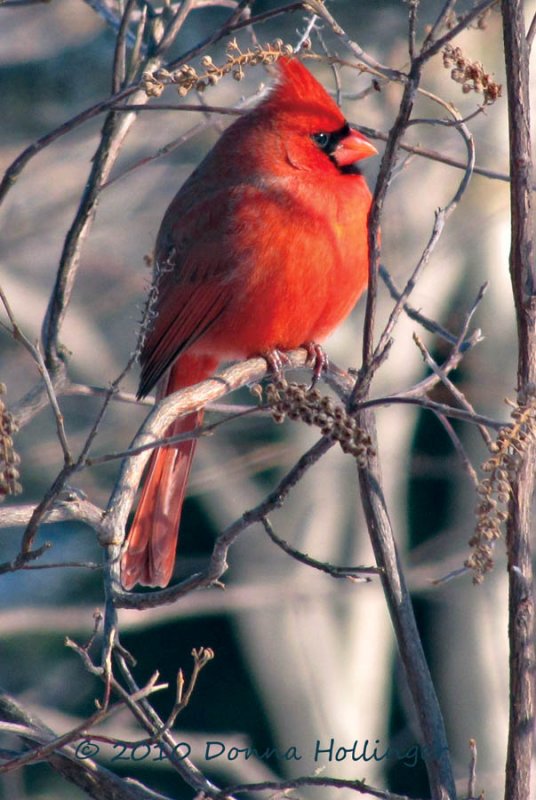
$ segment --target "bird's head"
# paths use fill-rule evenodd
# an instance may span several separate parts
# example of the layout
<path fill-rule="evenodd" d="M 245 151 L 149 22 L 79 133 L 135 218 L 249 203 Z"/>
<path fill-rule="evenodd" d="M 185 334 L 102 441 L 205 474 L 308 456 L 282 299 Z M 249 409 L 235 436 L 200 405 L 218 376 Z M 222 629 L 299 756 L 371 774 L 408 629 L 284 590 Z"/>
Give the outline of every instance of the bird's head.
<path fill-rule="evenodd" d="M 283 57 L 277 63 L 277 78 L 269 94 L 256 111 L 269 120 L 271 125 L 280 135 L 289 163 L 299 169 L 316 170 L 337 170 L 343 173 L 356 171 L 357 162 L 378 153 L 376 148 L 360 133 L 349 125 L 339 107 L 304 65 L 295 57 Z"/>

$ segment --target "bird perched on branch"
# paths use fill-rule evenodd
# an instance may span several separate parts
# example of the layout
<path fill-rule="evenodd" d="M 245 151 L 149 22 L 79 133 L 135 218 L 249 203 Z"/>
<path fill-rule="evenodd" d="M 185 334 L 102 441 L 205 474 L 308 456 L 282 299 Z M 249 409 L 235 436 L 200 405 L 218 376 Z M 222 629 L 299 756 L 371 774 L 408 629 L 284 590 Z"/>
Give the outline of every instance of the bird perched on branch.
<path fill-rule="evenodd" d="M 173 199 L 162 221 L 156 244 L 152 316 L 141 354 L 140 398 L 157 386 L 157 399 L 211 376 L 221 361 L 265 354 L 272 362 L 277 353 L 303 345 L 319 355 L 318 344 L 347 316 L 366 287 L 368 275 L 367 217 L 372 197 L 356 163 L 377 152 L 370 142 L 348 124 L 337 105 L 298 59 L 286 57 L 278 60 L 276 82 L 265 99 L 254 109 L 233 122 Z M 127 590 L 137 584 L 166 587 L 172 576 L 182 506 L 196 441 L 192 439 L 153 451 L 121 565 L 122 583 Z M 177 420 L 166 430 L 167 437 L 192 431 L 202 423 L 202 409 Z"/>

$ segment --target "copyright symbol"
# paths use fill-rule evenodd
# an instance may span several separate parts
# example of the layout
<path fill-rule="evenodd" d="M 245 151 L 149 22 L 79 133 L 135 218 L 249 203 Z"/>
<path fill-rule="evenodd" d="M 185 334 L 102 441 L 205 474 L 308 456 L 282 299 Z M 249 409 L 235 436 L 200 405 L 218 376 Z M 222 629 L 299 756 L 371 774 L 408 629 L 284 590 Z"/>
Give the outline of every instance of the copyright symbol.
<path fill-rule="evenodd" d="M 100 751 L 100 747 L 96 744 L 89 740 L 84 740 L 76 747 L 75 754 L 78 759 L 84 760 L 96 756 Z"/>

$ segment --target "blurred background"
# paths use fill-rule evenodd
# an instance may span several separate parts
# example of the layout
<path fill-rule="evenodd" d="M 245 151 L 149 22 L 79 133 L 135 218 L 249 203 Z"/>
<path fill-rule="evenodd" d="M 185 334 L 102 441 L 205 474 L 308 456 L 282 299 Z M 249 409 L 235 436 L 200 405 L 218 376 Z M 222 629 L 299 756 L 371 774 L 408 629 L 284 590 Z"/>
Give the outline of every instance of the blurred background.
<path fill-rule="evenodd" d="M 213 648 L 217 657 L 203 672 L 190 705 L 176 722 L 177 740 L 190 743 L 195 763 L 216 781 L 241 782 L 314 773 L 359 779 L 414 797 L 427 797 L 427 781 L 412 707 L 380 584 L 339 582 L 288 559 L 257 525 L 244 533 L 231 551 L 225 591 L 198 592 L 171 606 L 142 612 L 120 611 L 122 642 L 138 660 L 136 675 L 141 684 L 157 669 L 171 688 L 154 696 L 155 708 L 165 717 L 173 704 L 176 670 L 191 671 L 191 649 L 202 645 Z M 491 800 L 501 797 L 507 723 L 506 587 L 502 542 L 497 547 L 497 567 L 481 587 L 472 586 L 470 574 L 438 586 L 431 582 L 463 564 L 474 527 L 475 491 L 443 427 L 431 413 L 394 405 L 378 410 L 380 453 L 389 510 L 404 561 L 427 656 L 444 713 L 457 781 L 467 786 L 470 737 L 478 741 L 478 787 Z M 105 387 L 118 376 L 135 346 L 138 323 L 150 274 L 143 257 L 151 251 L 162 215 L 175 192 L 217 138 L 228 118 L 219 116 L 194 137 L 189 132 L 204 119 L 198 113 L 140 112 L 100 200 L 95 222 L 83 246 L 79 274 L 61 340 L 70 351 L 69 375 L 85 385 Z M 490 284 L 473 322 L 486 337 L 455 372 L 455 382 L 480 413 L 507 420 L 504 398 L 514 394 L 516 361 L 514 316 L 508 274 L 509 216 L 507 183 L 475 175 L 410 302 L 455 333 L 484 281 Z M 115 35 L 91 7 L 78 0 L 57 0 L 42 6 L 0 8 L 0 167 L 3 171 L 25 146 L 110 93 Z M 100 572 L 68 568 L 4 574 L 0 583 L 1 685 L 61 734 L 90 714 L 102 688 L 63 641 L 66 634 L 83 643 L 91 635 L 94 609 L 103 604 Z M 37 340 L 64 242 L 82 194 L 103 121 L 99 116 L 50 145 L 30 162 L 0 208 L 0 281 L 23 331 Z M 315 432 L 290 422 L 280 426 L 254 416 L 224 425 L 198 447 L 182 528 L 177 579 L 203 566 L 218 532 L 264 496 L 316 438 Z M 335 448 L 307 475 L 272 521 L 279 536 L 314 558 L 337 564 L 373 564 L 352 460 Z M 422 157 L 403 158 L 390 192 L 383 222 L 383 261 L 400 287 L 415 265 L 431 232 L 435 209 L 449 202 L 463 173 Z M 327 4 L 349 36 L 381 63 L 401 70 L 407 66 L 407 5 L 397 0 L 340 0 Z M 51 412 L 47 408 L 17 435 L 24 494 L 11 503 L 37 503 L 63 463 Z M 411 335 L 417 331 L 438 360 L 446 355 L 445 345 L 404 317 L 397 326 L 393 351 L 374 382 L 374 397 L 407 389 L 427 373 Z M 342 68 L 343 109 L 349 121 L 387 132 L 397 113 L 402 87 L 388 83 L 356 100 L 371 84 L 371 76 Z M 504 98 L 468 122 L 476 141 L 477 164 L 506 174 L 508 166 L 507 112 Z M 100 745 L 98 762 L 179 799 L 193 795 L 164 761 L 146 757 L 115 761 L 112 746 Z M 0 796 L 7 798 L 76 798 L 84 796 L 42 764 L 0 779 Z M 42 562 L 102 559 L 94 532 L 83 524 L 44 525 L 39 541 L 54 545 Z M 141 405 L 112 403 L 92 449 L 94 456 L 126 448 L 147 413 Z M 7 403 L 15 403 L 39 378 L 29 355 L 1 331 L 1 379 L 7 386 Z M 493 11 L 484 30 L 469 30 L 455 43 L 503 82 L 500 16 Z M 364 301 L 325 346 L 332 360 L 343 367 L 359 367 Z M 483 99 L 473 93 L 463 94 L 438 56 L 427 66 L 422 86 L 470 115 Z M 75 453 L 82 447 L 103 400 L 93 397 L 61 397 L 68 436 Z M 229 8 L 203 8 L 190 15 L 169 56 L 177 57 L 223 24 Z M 453 129 L 419 125 L 410 128 L 406 140 L 464 160 L 464 143 Z M 258 66 L 240 83 L 226 79 L 203 95 L 204 102 L 233 106 L 268 80 Z M 80 473 L 76 486 L 104 508 L 120 465 L 112 462 Z M 276 17 L 255 29 L 259 41 L 297 42 L 309 18 L 296 12 Z M 126 711 L 98 731 L 131 741 L 145 736 Z M 475 468 L 487 452 L 475 428 L 454 424 Z M 18 553 L 21 529 L 3 529 L 3 561 Z M 428 0 L 419 7 L 420 39 L 443 3 Z M 418 98 L 415 118 L 445 117 L 445 111 L 427 97 Z M 346 748 L 359 756 L 367 741 L 369 758 L 336 760 L 315 750 Z M 351 59 L 340 40 L 324 27 L 320 32 L 328 52 Z M 326 64 L 310 66 L 323 85 L 334 91 L 333 73 Z M 385 322 L 393 302 L 382 285 L 377 332 Z M 206 760 L 207 741 L 222 742 L 221 757 Z M 229 749 L 251 746 L 258 756 L 229 758 Z M 284 5 L 281 1 L 256 0 L 255 14 Z M 218 64 L 225 58 L 225 41 L 207 51 Z M 126 392 L 137 389 L 136 367 L 121 385 Z M 380 160 L 364 165 L 371 187 Z M 236 36 L 243 50 L 252 44 L 249 30 Z M 230 398 L 234 402 L 252 402 L 246 390 Z M 170 142 L 178 143 L 168 155 L 154 158 Z M 178 100 L 170 87 L 159 102 Z M 439 388 L 433 399 L 449 400 Z M 313 50 L 323 52 L 313 33 Z"/>

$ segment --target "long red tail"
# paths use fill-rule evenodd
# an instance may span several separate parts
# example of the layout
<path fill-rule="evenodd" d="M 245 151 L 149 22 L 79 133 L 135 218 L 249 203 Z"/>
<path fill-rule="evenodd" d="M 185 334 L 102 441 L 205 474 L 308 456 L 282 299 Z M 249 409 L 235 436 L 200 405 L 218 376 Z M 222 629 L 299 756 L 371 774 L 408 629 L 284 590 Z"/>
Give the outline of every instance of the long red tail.
<path fill-rule="evenodd" d="M 192 439 L 168 447 L 156 449 L 151 457 L 137 510 L 128 537 L 127 547 L 121 561 L 121 578 L 124 588 L 129 590 L 137 584 L 156 587 L 166 587 L 170 580 L 174 569 L 179 526 L 185 493 L 196 444 L 196 440 Z M 185 354 L 175 362 L 163 386 L 159 387 L 158 399 L 187 386 L 194 385 L 212 374 L 217 366 L 217 361 L 209 357 L 201 357 Z M 203 409 L 178 419 L 166 431 L 166 436 L 173 436 L 192 431 L 202 423 Z"/>

